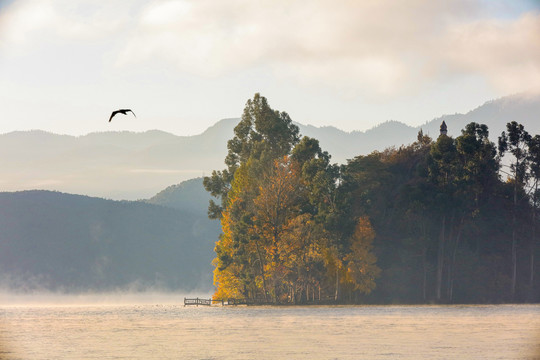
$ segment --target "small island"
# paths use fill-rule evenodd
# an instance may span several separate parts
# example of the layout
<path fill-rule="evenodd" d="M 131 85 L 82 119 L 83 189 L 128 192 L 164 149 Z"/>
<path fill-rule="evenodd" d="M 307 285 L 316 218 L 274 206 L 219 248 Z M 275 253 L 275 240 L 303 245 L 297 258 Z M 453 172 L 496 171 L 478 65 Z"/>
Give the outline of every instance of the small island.
<path fill-rule="evenodd" d="M 351 159 L 344 165 L 333 164 L 329 153 L 322 149 L 317 139 L 299 135 L 299 130 L 287 113 L 273 110 L 263 96 L 256 94 L 246 104 L 241 120 L 234 130 L 234 137 L 228 141 L 227 168 L 204 178 L 204 186 L 218 201 L 210 201 L 208 212 L 210 219 L 220 219 L 222 232 L 215 246 L 214 273 L 214 301 L 252 304 L 383 303 L 494 303 L 539 301 L 539 292 L 534 286 L 538 199 L 538 181 L 540 177 L 540 136 L 530 136 L 520 123 L 510 122 L 496 145 L 490 141 L 487 125 L 472 123 L 467 125 L 456 139 L 448 135 L 447 125 L 443 120 L 438 138 L 434 140 L 420 131 L 414 143 Z"/>

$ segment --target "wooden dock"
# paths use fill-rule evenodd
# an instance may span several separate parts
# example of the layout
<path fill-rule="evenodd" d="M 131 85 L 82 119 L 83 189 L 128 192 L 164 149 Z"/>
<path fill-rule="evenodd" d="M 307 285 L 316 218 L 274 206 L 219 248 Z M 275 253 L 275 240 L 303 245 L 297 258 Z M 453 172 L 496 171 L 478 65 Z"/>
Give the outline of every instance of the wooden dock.
<path fill-rule="evenodd" d="M 184 306 L 208 306 L 217 305 L 226 306 L 230 305 L 234 306 L 243 305 L 270 305 L 274 304 L 263 299 L 234 299 L 220 300 L 197 298 L 184 298 Z"/>
<path fill-rule="evenodd" d="M 224 306 L 226 301 L 222 300 L 205 299 L 197 298 L 184 298 L 184 306 L 200 306 L 198 305 L 205 306 L 219 305 Z"/>
<path fill-rule="evenodd" d="M 294 305 L 290 303 L 277 303 L 271 302 L 265 299 L 260 298 L 252 299 L 233 299 L 235 298 L 218 300 L 212 299 L 200 298 L 184 298 L 184 306 L 212 306 L 216 305 L 225 306 L 234 306 L 243 305 L 250 306 L 273 305 Z M 323 299 L 308 301 L 301 303 L 296 305 L 332 305 L 337 303 L 333 297 L 328 297 Z"/>

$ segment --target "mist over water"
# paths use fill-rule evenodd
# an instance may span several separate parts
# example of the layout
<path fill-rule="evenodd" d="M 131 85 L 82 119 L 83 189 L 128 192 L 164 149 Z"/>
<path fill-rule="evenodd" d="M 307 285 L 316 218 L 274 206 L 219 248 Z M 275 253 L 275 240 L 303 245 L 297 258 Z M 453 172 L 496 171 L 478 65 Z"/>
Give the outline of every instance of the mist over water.
<path fill-rule="evenodd" d="M 0 291 L 0 308 L 24 307 L 79 306 L 114 306 L 137 305 L 159 304 L 164 305 L 182 305 L 185 297 L 190 298 L 198 297 L 201 298 L 211 298 L 211 293 L 204 290 L 197 291 L 171 292 L 160 290 L 154 290 L 149 289 L 142 291 L 121 290 L 106 292 L 95 292 L 67 293 L 40 291 L 23 293 L 25 292 Z"/>
<path fill-rule="evenodd" d="M 174 296 L 163 302 L 158 301 L 157 295 L 144 295 L 140 301 L 126 296 L 123 303 L 104 302 L 96 304 L 58 304 L 54 306 L 33 304 L 0 307 L 0 342 L 3 358 L 16 359 L 233 359 L 537 359 L 540 336 L 540 305 L 466 306 L 350 306 L 274 307 L 183 307 L 182 296 Z"/>

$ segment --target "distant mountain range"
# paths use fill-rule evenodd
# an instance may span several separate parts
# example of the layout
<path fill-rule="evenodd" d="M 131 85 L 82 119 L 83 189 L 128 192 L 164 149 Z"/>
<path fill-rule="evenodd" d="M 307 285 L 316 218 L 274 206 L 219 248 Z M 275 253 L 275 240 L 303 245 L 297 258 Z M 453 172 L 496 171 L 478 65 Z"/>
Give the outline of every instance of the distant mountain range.
<path fill-rule="evenodd" d="M 139 132 L 95 133 L 79 137 L 52 134 L 40 131 L 16 132 L 0 135 L 0 190 L 40 189 L 59 190 L 63 192 L 40 190 L 9 192 L 0 192 L 0 289 L 80 291 L 132 290 L 151 289 L 188 291 L 196 289 L 211 291 L 213 249 L 220 232 L 219 222 L 207 219 L 208 194 L 203 188 L 201 175 L 224 167 L 223 160 L 226 153 L 226 141 L 233 136 L 233 128 L 240 119 L 224 119 L 198 136 L 182 137 L 159 131 Z M 387 122 L 365 132 L 344 132 L 333 127 L 299 126 L 302 134 L 319 139 L 321 146 L 331 154 L 335 162 L 343 162 L 360 154 L 413 142 L 420 128 L 433 137 L 438 136 L 440 124 L 443 120 L 447 123 L 450 135 L 457 136 L 465 125 L 471 121 L 488 124 L 494 141 L 508 121 L 517 120 L 532 134 L 540 133 L 540 97 L 513 96 L 489 102 L 466 114 L 447 115 L 433 120 L 420 127 L 411 127 L 395 121 Z M 65 192 L 107 197 L 145 199 L 138 201 L 117 201 L 94 197 L 66 194 Z"/>
<path fill-rule="evenodd" d="M 70 193 L 83 194 L 113 199 L 141 199 L 150 197 L 166 187 L 188 179 L 210 174 L 212 170 L 224 168 L 223 160 L 227 152 L 226 143 L 233 135 L 233 129 L 240 119 L 224 119 L 197 136 L 178 136 L 156 130 L 142 133 L 122 132 L 93 133 L 79 137 L 53 134 L 41 131 L 12 132 L 0 135 L 0 191 L 10 191 L 36 189 L 55 190 Z M 494 141 L 508 122 L 514 120 L 523 124 L 530 133 L 540 133 L 540 96 L 515 95 L 488 102 L 465 114 L 446 115 L 431 121 L 419 127 L 412 127 L 396 121 L 388 121 L 364 132 L 357 131 L 345 132 L 333 127 L 318 127 L 298 124 L 302 135 L 313 137 L 319 140 L 323 149 L 331 153 L 333 162 L 344 163 L 348 159 L 377 150 L 413 142 L 420 129 L 433 137 L 438 136 L 440 123 L 444 120 L 448 126 L 449 135 L 459 135 L 462 128 L 471 121 L 487 124 Z"/>

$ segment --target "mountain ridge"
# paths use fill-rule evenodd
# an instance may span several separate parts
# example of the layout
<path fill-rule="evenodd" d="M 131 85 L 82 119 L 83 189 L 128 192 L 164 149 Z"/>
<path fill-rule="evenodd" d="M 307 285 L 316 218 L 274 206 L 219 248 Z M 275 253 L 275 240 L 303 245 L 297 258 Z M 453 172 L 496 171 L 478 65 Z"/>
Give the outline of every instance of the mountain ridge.
<path fill-rule="evenodd" d="M 40 130 L 12 132 L 0 135 L 0 158 L 4 159 L 0 172 L 0 191 L 10 191 L 34 189 L 55 190 L 70 193 L 84 194 L 105 198 L 134 200 L 149 198 L 172 184 L 209 174 L 214 170 L 223 169 L 227 148 L 227 140 L 234 136 L 233 130 L 239 118 L 229 118 L 220 120 L 200 134 L 189 136 L 179 136 L 159 130 L 151 130 L 144 132 L 102 132 L 90 133 L 82 136 L 58 135 Z M 448 135 L 457 136 L 467 123 L 474 121 L 488 125 L 493 142 L 505 127 L 506 122 L 514 120 L 522 123 L 530 133 L 540 133 L 540 123 L 535 120 L 540 111 L 540 96 L 523 96 L 516 95 L 489 101 L 465 114 L 443 115 L 415 128 L 395 120 L 386 121 L 368 130 L 347 132 L 330 125 L 322 127 L 299 124 L 301 134 L 318 139 L 323 149 L 329 152 L 333 162 L 344 163 L 355 156 L 412 143 L 420 129 L 426 134 L 434 137 L 438 136 L 440 123 L 444 120 L 448 127 Z"/>

